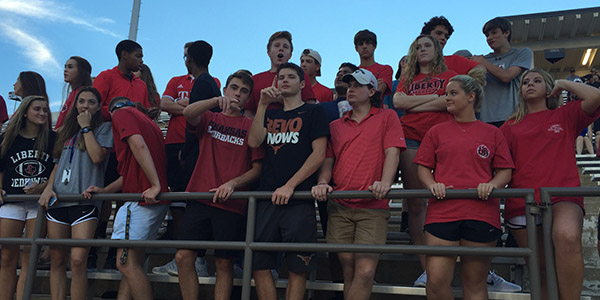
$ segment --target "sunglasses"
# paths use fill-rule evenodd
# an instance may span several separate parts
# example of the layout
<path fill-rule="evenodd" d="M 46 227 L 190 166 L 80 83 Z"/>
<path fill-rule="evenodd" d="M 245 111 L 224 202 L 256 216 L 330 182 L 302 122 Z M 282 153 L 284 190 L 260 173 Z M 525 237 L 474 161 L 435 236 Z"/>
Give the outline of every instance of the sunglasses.
<path fill-rule="evenodd" d="M 134 103 L 129 100 L 128 100 L 124 102 L 119 102 L 114 105 L 109 111 L 111 113 L 118 109 L 125 107 L 134 107 Z"/>

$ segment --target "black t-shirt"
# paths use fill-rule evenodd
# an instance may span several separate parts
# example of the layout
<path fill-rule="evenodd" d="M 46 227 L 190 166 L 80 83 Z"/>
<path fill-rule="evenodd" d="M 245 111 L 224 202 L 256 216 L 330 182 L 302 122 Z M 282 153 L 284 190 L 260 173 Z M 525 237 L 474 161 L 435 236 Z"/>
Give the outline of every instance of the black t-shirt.
<path fill-rule="evenodd" d="M 54 160 L 52 155 L 56 134 L 54 131 L 49 131 L 48 144 L 45 151 L 37 158 L 37 150 L 35 150 L 35 139 L 25 138 L 18 134 L 13 143 L 4 156 L 0 158 L 0 170 L 3 174 L 3 189 L 9 194 L 24 194 L 23 188 L 29 179 L 37 183 L 42 183 L 48 180 L 54 166 Z M 4 137 L 3 134 L 0 138 L 0 145 Z"/>
<path fill-rule="evenodd" d="M 319 105 L 306 103 L 297 108 L 286 112 L 282 109 L 266 110 L 265 125 L 267 129 L 267 135 L 265 139 L 265 155 L 263 162 L 260 186 L 260 190 L 267 191 L 272 191 L 284 185 L 302 166 L 312 152 L 312 142 L 317 138 L 329 135 L 329 127 L 324 109 Z M 317 181 L 317 171 L 299 185 L 294 190 L 308 191 Z"/>
<path fill-rule="evenodd" d="M 196 78 L 190 93 L 189 103 L 191 104 L 198 101 L 210 99 L 221 95 L 218 85 L 212 76 L 208 73 L 204 73 Z M 181 150 L 181 157 L 184 162 L 186 177 L 190 177 L 198 157 L 199 140 L 197 136 L 186 129 L 184 145 Z M 214 112 L 219 112 L 221 111 L 219 107 L 210 110 Z M 185 179 L 189 181 L 189 178 Z"/>

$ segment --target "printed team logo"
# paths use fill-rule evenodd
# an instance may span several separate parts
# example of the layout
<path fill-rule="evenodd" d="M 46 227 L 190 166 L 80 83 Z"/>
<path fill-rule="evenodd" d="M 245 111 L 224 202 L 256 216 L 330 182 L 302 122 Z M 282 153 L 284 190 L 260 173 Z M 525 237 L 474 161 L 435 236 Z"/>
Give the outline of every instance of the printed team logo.
<path fill-rule="evenodd" d="M 294 144 L 298 143 L 300 130 L 302 129 L 302 118 L 297 117 L 289 120 L 277 119 L 274 120 L 267 118 L 267 138 L 266 143 L 273 148 L 274 155 L 277 155 L 277 153 L 281 148 L 287 144 Z"/>
<path fill-rule="evenodd" d="M 305 266 L 309 266 L 311 260 L 315 254 L 312 254 L 308 256 L 297 255 L 297 257 L 303 261 L 305 265 Z"/>
<path fill-rule="evenodd" d="M 68 107 L 66 103 L 65 103 L 62 108 L 61 111 L 61 113 L 65 113 L 68 109 Z"/>
<path fill-rule="evenodd" d="M 409 93 L 412 95 L 429 95 L 434 94 L 443 89 L 447 80 L 445 79 L 434 77 L 431 78 L 427 78 L 412 83 L 409 87 Z"/>
<path fill-rule="evenodd" d="M 35 177 L 41 175 L 45 170 L 45 166 L 40 162 L 36 160 L 27 160 L 22 163 L 18 164 L 15 168 L 15 171 L 20 175 L 26 177 Z"/>
<path fill-rule="evenodd" d="M 184 90 L 182 91 L 178 91 L 178 96 L 177 100 L 181 100 L 184 99 L 189 98 L 189 92 Z M 183 88 L 183 87 L 181 84 L 178 88 L 179 90 L 179 88 Z"/>
<path fill-rule="evenodd" d="M 549 132 L 553 132 L 553 133 L 557 134 L 564 130 L 560 124 L 552 124 L 548 129 Z"/>
<path fill-rule="evenodd" d="M 482 144 L 477 147 L 477 154 L 482 158 L 488 158 L 490 154 L 490 150 L 489 149 L 486 145 Z"/>

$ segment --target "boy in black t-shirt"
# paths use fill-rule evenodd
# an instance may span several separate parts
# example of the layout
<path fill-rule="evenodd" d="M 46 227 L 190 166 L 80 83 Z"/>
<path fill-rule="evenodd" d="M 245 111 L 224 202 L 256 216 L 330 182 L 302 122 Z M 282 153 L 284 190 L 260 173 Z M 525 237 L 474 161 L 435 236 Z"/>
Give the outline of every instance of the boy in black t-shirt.
<path fill-rule="evenodd" d="M 285 63 L 278 66 L 277 79 L 277 86 L 273 85 L 262 90 L 255 118 L 251 127 L 248 142 L 251 147 L 260 147 L 265 143 L 265 155 L 261 177 L 260 190 L 267 191 L 274 191 L 271 201 L 263 200 L 257 203 L 256 241 L 265 242 L 316 242 L 316 220 L 314 202 L 303 200 L 289 201 L 295 190 L 309 190 L 316 182 L 316 172 L 324 160 L 329 129 L 324 110 L 321 106 L 304 103 L 301 98 L 301 91 L 305 84 L 303 69 L 292 63 Z M 289 276 L 287 291 L 288 299 L 303 299 L 306 283 L 306 273 L 315 267 L 314 253 L 285 252 Z M 276 291 L 270 270 L 276 267 L 277 252 L 255 252 L 253 269 L 259 299 L 276 299 Z M 283 109 L 267 110 L 267 106 L 273 102 L 282 102 Z"/>

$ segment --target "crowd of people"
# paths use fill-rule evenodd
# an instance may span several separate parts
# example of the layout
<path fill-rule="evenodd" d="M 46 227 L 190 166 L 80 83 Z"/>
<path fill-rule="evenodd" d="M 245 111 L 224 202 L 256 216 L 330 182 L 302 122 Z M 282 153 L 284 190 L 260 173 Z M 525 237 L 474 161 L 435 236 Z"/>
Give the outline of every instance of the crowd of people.
<path fill-rule="evenodd" d="M 122 40 L 116 47 L 117 65 L 92 79 L 90 62 L 79 56 L 70 57 L 65 64 L 64 79 L 71 89 L 53 130 L 44 79 L 36 72 L 21 72 L 13 89 L 22 100 L 0 138 L 0 195 L 40 194 L 39 205 L 45 206 L 48 238 L 88 239 L 105 236 L 111 202 L 94 201 L 94 193 L 141 193 L 140 201 L 118 202 L 111 240 L 154 240 L 167 212 L 171 212 L 176 240 L 244 241 L 247 200 L 230 198 L 234 191 L 253 190 L 273 192 L 271 199 L 257 201 L 255 236 L 257 242 L 312 243 L 318 241 L 315 201 L 293 199 L 294 191 L 310 191 L 318 204 L 321 223 L 328 244 L 386 244 L 390 210 L 388 194 L 400 171 L 404 189 L 429 189 L 434 198 L 405 200 L 411 242 L 416 245 L 455 246 L 495 246 L 502 233 L 499 199 L 489 196 L 498 188 L 535 188 L 537 202 L 541 186 L 570 187 L 580 186 L 573 143 L 579 133 L 600 116 L 600 90 L 592 85 L 596 75 L 592 74 L 590 86 L 570 80 L 554 80 L 546 71 L 534 67 L 532 50 L 511 47 L 511 22 L 499 17 L 486 22 L 482 31 L 492 51 L 489 55 L 443 55 L 443 49 L 454 30 L 444 16 L 429 19 L 400 61 L 395 81 L 392 67 L 375 62 L 377 35 L 367 29 L 357 32 L 353 41 L 361 63 L 341 63 L 332 90 L 317 81 L 323 61 L 317 50 L 303 49 L 299 65 L 289 62 L 293 52 L 292 35 L 286 31 L 275 32 L 268 40 L 267 51 L 271 64 L 266 71 L 254 75 L 246 70 L 236 70 L 226 80 L 221 93 L 220 82 L 208 72 L 213 49 L 207 41 L 188 42 L 183 48 L 187 74 L 171 78 L 160 98 L 149 67 L 143 63 L 143 48 L 133 40 Z M 560 299 L 576 299 L 581 293 L 583 279 L 582 226 L 584 213 L 582 197 L 554 197 L 553 202 L 553 234 Z M 304 299 L 308 273 L 316 268 L 315 252 L 278 252 L 254 251 L 252 270 L 259 299 L 277 299 L 274 278 L 284 258 L 288 269 L 287 299 Z M 86 299 L 88 271 L 96 268 L 96 250 L 85 247 L 51 247 L 49 251 L 51 260 L 50 285 L 52 299 Z M 369 299 L 380 254 L 342 252 L 329 254 L 332 280 L 344 283 L 343 299 Z M 103 269 L 116 268 L 122 275 L 118 298 L 152 299 L 152 288 L 143 268 L 145 248 L 111 248 Z M 178 275 L 182 299 L 199 298 L 198 276 L 208 276 L 203 250 L 178 248 L 173 260 L 152 272 Z M 457 256 L 419 255 L 423 273 L 413 284 L 426 288 L 428 299 L 453 299 L 451 285 Z M 461 276 L 464 299 L 487 299 L 488 288 L 496 284 L 511 285 L 490 271 L 491 257 L 461 256 Z M 0 300 L 22 297 L 26 268 L 17 276 L 18 257 L 22 266 L 28 265 L 29 249 L 3 244 L 0 271 Z M 7 202 L 0 206 L 0 237 L 32 237 L 38 202 Z M 240 268 L 240 251 L 215 250 L 216 281 L 213 299 L 230 299 L 235 271 Z M 509 198 L 505 201 L 504 222 L 520 247 L 527 247 L 524 200 Z M 182 202 L 157 200 L 159 193 L 168 192 L 213 192 L 213 199 Z M 328 199 L 328 193 L 345 190 L 369 190 L 374 196 L 368 199 Z M 478 199 L 445 199 L 447 189 L 477 189 Z M 154 121 L 162 109 L 171 116 L 165 138 Z M 60 200 L 66 194 L 81 194 L 91 201 L 71 202 Z M 562 90 L 575 95 L 577 99 L 562 106 Z M 69 291 L 66 277 L 67 264 L 73 273 Z M 542 285 L 545 292 L 544 263 L 541 259 Z"/>

